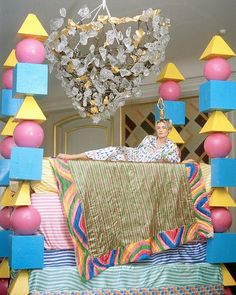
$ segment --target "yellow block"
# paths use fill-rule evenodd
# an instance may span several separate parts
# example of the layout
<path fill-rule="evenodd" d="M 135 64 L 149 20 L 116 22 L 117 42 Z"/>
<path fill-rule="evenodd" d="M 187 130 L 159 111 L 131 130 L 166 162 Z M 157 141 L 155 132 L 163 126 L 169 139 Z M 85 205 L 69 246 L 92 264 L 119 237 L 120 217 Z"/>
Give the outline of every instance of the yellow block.
<path fill-rule="evenodd" d="M 10 188 L 10 186 L 8 186 L 4 191 L 1 197 L 0 202 L 0 206 L 12 206 L 12 202 L 13 196 L 14 195 Z"/>
<path fill-rule="evenodd" d="M 15 122 L 25 120 L 32 120 L 36 121 L 40 123 L 44 122 L 46 119 L 42 111 L 38 105 L 35 99 L 31 96 L 26 96 L 20 108 L 14 118 L 14 120 Z"/>
<path fill-rule="evenodd" d="M 221 270 L 223 278 L 223 285 L 226 286 L 235 286 L 236 284 L 236 282 L 224 264 L 221 265 Z"/>
<path fill-rule="evenodd" d="M 0 278 L 10 278 L 10 272 L 9 263 L 7 258 L 4 258 L 1 263 L 0 266 Z"/>
<path fill-rule="evenodd" d="M 200 58 L 200 60 L 207 60 L 211 58 L 219 56 L 227 59 L 231 57 L 235 56 L 235 54 L 234 52 L 228 45 L 221 36 L 217 35 L 212 38 L 207 47 L 202 54 Z"/>
<path fill-rule="evenodd" d="M 15 49 L 13 49 L 7 58 L 3 65 L 3 66 L 5 69 L 14 68 L 17 62 L 18 62 L 15 54 Z"/>
<path fill-rule="evenodd" d="M 3 129 L 4 130 L 2 130 L 0 135 L 5 136 L 13 136 L 13 133 L 15 128 L 18 124 L 18 122 L 14 122 L 13 119 L 14 121 L 14 117 L 10 117 L 7 122 Z"/>
<path fill-rule="evenodd" d="M 183 144 L 184 142 L 184 141 L 180 135 L 174 127 L 173 125 L 171 132 L 170 130 L 170 132 L 168 136 L 169 139 L 176 143 Z"/>
<path fill-rule="evenodd" d="M 224 114 L 223 112 L 219 111 L 214 111 L 216 112 L 212 112 L 212 113 L 203 127 L 200 131 L 199 133 L 203 133 L 220 132 L 225 132 L 229 133 L 236 132 L 236 130 Z"/>
<path fill-rule="evenodd" d="M 209 205 L 212 207 L 236 207 L 236 203 L 229 193 L 228 192 L 226 188 L 214 188 L 209 201 Z"/>
<path fill-rule="evenodd" d="M 27 270 L 21 270 L 16 277 L 11 283 L 8 290 L 8 294 L 11 295 L 28 295 L 29 293 L 29 281 L 28 283 L 29 278 L 29 274 Z"/>
<path fill-rule="evenodd" d="M 31 205 L 30 190 L 30 183 L 26 181 L 22 182 L 19 188 L 19 189 L 14 196 L 11 197 L 11 201 L 13 203 L 9 206 L 26 206 Z"/>
<path fill-rule="evenodd" d="M 32 37 L 41 41 L 45 41 L 47 39 L 48 35 L 46 31 L 38 19 L 36 15 L 32 14 L 28 14 L 22 25 L 17 33 L 19 35 L 24 38 L 27 37 Z"/>
<path fill-rule="evenodd" d="M 185 80 L 184 76 L 181 73 L 175 65 L 176 64 L 170 63 L 168 63 L 161 72 L 159 76 L 157 78 L 157 82 L 163 82 L 169 80 L 178 81 L 176 82 Z"/>

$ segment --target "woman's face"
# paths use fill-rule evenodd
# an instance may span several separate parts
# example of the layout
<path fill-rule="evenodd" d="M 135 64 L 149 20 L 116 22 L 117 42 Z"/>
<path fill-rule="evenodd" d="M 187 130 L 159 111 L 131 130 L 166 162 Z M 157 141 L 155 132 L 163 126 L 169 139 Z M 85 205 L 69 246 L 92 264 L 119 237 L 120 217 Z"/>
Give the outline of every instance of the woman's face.
<path fill-rule="evenodd" d="M 166 138 L 168 136 L 169 132 L 169 130 L 164 122 L 161 122 L 157 123 L 156 127 L 157 137 L 160 138 Z"/>

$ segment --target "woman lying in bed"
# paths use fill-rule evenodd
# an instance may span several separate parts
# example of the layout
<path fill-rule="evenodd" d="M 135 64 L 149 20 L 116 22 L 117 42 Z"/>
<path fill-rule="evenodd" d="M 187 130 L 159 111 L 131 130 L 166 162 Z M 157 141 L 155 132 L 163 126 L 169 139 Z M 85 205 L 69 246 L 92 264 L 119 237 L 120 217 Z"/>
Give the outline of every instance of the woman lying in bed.
<path fill-rule="evenodd" d="M 163 162 L 176 163 L 180 162 L 179 150 L 176 144 L 167 138 L 168 135 L 172 128 L 172 125 L 170 121 L 166 119 L 162 119 L 156 122 L 156 136 L 149 135 L 145 137 L 138 147 L 133 148 L 124 146 L 118 147 L 110 147 L 89 151 L 83 153 L 70 155 L 66 154 L 59 154 L 58 158 L 70 160 L 86 160 L 90 159 L 97 160 L 123 161 L 140 162 Z"/>

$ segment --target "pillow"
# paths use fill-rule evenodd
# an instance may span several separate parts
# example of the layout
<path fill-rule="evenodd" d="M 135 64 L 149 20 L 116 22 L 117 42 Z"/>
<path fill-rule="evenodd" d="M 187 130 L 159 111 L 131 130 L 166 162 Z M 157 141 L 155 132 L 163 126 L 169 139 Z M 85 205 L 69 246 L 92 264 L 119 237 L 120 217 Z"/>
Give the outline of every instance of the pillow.
<path fill-rule="evenodd" d="M 43 159 L 42 168 L 42 176 L 41 181 L 31 181 L 31 186 L 32 190 L 36 193 L 43 193 L 47 192 L 58 193 L 58 190 L 56 180 L 50 163 L 47 157 Z"/>

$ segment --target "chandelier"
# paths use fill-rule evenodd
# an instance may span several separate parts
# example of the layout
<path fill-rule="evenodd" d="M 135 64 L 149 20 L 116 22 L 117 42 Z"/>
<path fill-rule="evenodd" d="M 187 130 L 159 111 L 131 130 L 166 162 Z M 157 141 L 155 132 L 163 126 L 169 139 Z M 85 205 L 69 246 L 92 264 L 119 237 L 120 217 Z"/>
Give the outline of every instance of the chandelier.
<path fill-rule="evenodd" d="M 126 100 L 131 97 L 137 97 L 141 95 L 141 91 L 140 87 L 143 79 L 148 76 L 152 72 L 159 73 L 160 63 L 164 61 L 165 57 L 165 50 L 170 38 L 169 34 L 170 20 L 160 15 L 160 10 L 154 10 L 151 8 L 143 11 L 141 15 L 120 18 L 112 17 L 106 3 L 106 0 L 103 0 L 101 4 L 90 12 L 87 6 L 83 6 L 78 12 L 78 20 L 66 19 L 66 8 L 60 8 L 60 17 L 50 22 L 51 32 L 45 43 L 50 72 L 54 69 L 56 73 L 56 78 L 60 80 L 66 94 L 71 100 L 73 106 L 78 112 L 81 117 L 91 117 L 94 123 L 107 119 L 120 107 L 124 105 Z M 100 14 L 102 10 L 106 12 L 105 16 Z"/>

